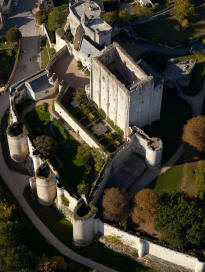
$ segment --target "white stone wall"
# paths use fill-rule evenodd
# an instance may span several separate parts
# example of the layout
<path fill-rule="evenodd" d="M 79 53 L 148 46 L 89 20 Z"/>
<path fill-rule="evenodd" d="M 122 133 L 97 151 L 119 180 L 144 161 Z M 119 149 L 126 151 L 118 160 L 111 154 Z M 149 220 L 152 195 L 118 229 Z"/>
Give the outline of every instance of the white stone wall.
<path fill-rule="evenodd" d="M 60 37 L 57 33 L 58 32 L 55 32 L 56 40 L 56 52 L 57 52 L 65 46 L 67 46 L 67 44 L 65 40 Z"/>
<path fill-rule="evenodd" d="M 69 201 L 69 207 L 68 208 L 73 212 L 78 202 L 78 200 L 70 195 L 68 191 L 64 189 L 64 195 Z"/>
<path fill-rule="evenodd" d="M 118 236 L 122 243 L 135 249 L 142 258 L 145 254 L 149 254 L 168 262 L 181 266 L 196 272 L 202 272 L 205 267 L 205 264 L 201 262 L 196 258 L 173 250 L 157 245 L 151 242 L 146 240 L 142 240 L 142 239 L 134 235 L 128 233 L 106 223 L 105 223 L 99 219 L 95 219 L 94 216 L 88 220 L 76 222 L 74 219 L 73 230 L 74 234 L 74 238 L 82 244 L 85 243 L 85 244 L 94 237 L 94 234 L 100 233 L 105 236 L 111 235 Z"/>
<path fill-rule="evenodd" d="M 87 133 L 87 132 L 82 129 L 69 115 L 59 104 L 55 102 L 54 104 L 55 108 L 55 110 L 61 117 L 63 119 L 70 125 L 75 132 L 79 134 L 82 139 L 90 146 L 96 148 L 100 148 L 100 147 Z"/>
<path fill-rule="evenodd" d="M 10 153 L 12 159 L 17 162 L 23 162 L 28 154 L 28 146 L 27 139 L 28 139 L 27 135 L 23 135 L 23 134 L 16 136 L 13 137 L 11 136 L 7 133 L 7 136 Z"/>
<path fill-rule="evenodd" d="M 92 61 L 91 77 L 90 94 L 91 99 L 98 105 L 98 107 L 103 109 L 108 117 L 117 125 L 123 130 L 126 137 L 128 134 L 128 125 L 129 103 L 129 96 L 124 90 L 118 83 L 110 72 L 108 72 L 106 68 L 98 64 L 94 58 Z"/>

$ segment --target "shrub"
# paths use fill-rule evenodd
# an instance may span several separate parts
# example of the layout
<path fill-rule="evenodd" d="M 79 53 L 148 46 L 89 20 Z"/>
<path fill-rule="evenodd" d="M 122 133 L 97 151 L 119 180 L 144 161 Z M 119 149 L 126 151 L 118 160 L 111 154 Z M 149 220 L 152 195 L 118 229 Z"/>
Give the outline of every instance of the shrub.
<path fill-rule="evenodd" d="M 85 166 L 86 168 L 91 166 L 93 162 L 92 156 L 91 154 L 91 150 L 89 146 L 87 145 L 80 145 L 82 146 L 78 146 L 77 153 L 73 162 L 74 162 L 75 165 L 81 167 L 81 166 Z"/>
<path fill-rule="evenodd" d="M 22 36 L 20 31 L 16 28 L 11 28 L 7 31 L 6 36 L 7 41 L 11 42 L 15 42 L 19 40 L 19 38 L 20 40 Z"/>
<path fill-rule="evenodd" d="M 121 191 L 117 188 L 112 187 L 114 188 L 105 189 L 102 202 L 103 210 L 103 215 L 105 219 L 109 219 L 108 220 L 117 222 L 117 223 L 123 220 L 126 220 L 128 216 L 128 197 L 125 191 Z"/>
<path fill-rule="evenodd" d="M 181 23 L 182 27 L 185 29 L 189 27 L 189 23 L 188 19 L 184 19 Z"/>
<path fill-rule="evenodd" d="M 117 11 L 110 11 L 103 14 L 103 20 L 109 24 L 113 24 L 117 22 L 118 18 L 117 15 Z"/>
<path fill-rule="evenodd" d="M 40 25 L 47 22 L 49 13 L 51 10 L 52 9 L 42 9 L 44 10 L 39 10 L 36 14 L 36 19 L 38 24 Z"/>
<path fill-rule="evenodd" d="M 55 55 L 56 51 L 54 48 L 49 48 L 49 53 L 51 59 L 54 55 Z"/>
<path fill-rule="evenodd" d="M 65 37 L 68 41 L 73 42 L 73 36 L 71 32 L 70 28 L 68 28 L 64 35 L 65 35 Z"/>
<path fill-rule="evenodd" d="M 77 191 L 80 197 L 83 193 L 85 195 L 88 195 L 89 191 L 89 184 L 83 183 L 79 184 L 77 186 Z"/>
<path fill-rule="evenodd" d="M 152 9 L 148 7 L 139 5 L 134 5 L 136 6 L 133 6 L 131 10 L 131 14 L 136 16 L 136 17 L 140 19 L 145 17 L 153 15 L 152 14 Z"/>
<path fill-rule="evenodd" d="M 174 4 L 174 8 L 177 20 L 181 22 L 185 19 L 189 19 L 194 17 L 196 14 L 195 8 L 193 4 L 188 0 L 176 0 Z"/>
<path fill-rule="evenodd" d="M 184 127 L 182 138 L 184 142 L 188 143 L 191 146 L 195 147 L 198 151 L 203 152 L 205 152 L 205 116 L 200 115 L 189 120 L 188 121 L 186 125 Z"/>
<path fill-rule="evenodd" d="M 103 109 L 99 108 L 98 111 L 101 116 L 105 119 L 106 118 L 106 114 Z"/>
<path fill-rule="evenodd" d="M 124 134 L 123 130 L 116 125 L 115 124 L 114 128 L 119 135 L 123 137 L 124 135 Z"/>
<path fill-rule="evenodd" d="M 137 252 L 135 250 L 131 250 L 129 255 L 130 255 L 131 258 L 136 258 L 137 256 Z"/>
<path fill-rule="evenodd" d="M 77 62 L 77 66 L 79 70 L 82 70 L 84 67 L 81 61 L 79 59 Z"/>
<path fill-rule="evenodd" d="M 59 28 L 61 28 L 63 24 L 66 19 L 66 18 L 69 13 L 69 7 L 67 5 L 63 5 L 65 6 L 62 6 L 54 8 L 49 12 L 48 17 L 47 26 L 50 31 L 54 31 Z"/>
<path fill-rule="evenodd" d="M 119 13 L 119 17 L 120 21 L 127 22 L 131 20 L 132 18 L 132 17 L 129 13 L 128 9 L 123 9 L 125 10 L 121 10 Z"/>
<path fill-rule="evenodd" d="M 118 244 L 122 241 L 120 241 L 120 236 L 114 235 L 109 235 L 105 237 L 109 240 L 108 241 L 114 244 Z"/>
<path fill-rule="evenodd" d="M 125 230 L 126 232 L 127 228 L 127 220 L 123 220 L 119 222 L 119 226 L 123 228 L 123 230 Z"/>
<path fill-rule="evenodd" d="M 58 146 L 56 141 L 51 137 L 46 135 L 41 135 L 43 136 L 39 136 L 34 139 L 34 143 L 36 147 L 36 148 L 44 157 L 49 158 L 54 156 L 57 150 Z"/>
<path fill-rule="evenodd" d="M 143 189 L 135 194 L 133 201 L 132 209 L 131 213 L 132 221 L 137 224 L 142 223 L 154 223 L 155 220 L 160 207 L 160 202 L 158 197 L 154 191 L 148 188 L 147 189 Z"/>
<path fill-rule="evenodd" d="M 61 197 L 63 203 L 65 206 L 69 206 L 69 200 L 64 196 Z"/>

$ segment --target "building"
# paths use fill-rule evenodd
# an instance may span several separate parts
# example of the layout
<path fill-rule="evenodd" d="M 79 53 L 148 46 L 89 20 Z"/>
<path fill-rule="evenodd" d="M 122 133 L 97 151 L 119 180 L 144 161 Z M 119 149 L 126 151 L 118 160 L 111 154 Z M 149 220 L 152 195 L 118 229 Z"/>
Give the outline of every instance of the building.
<path fill-rule="evenodd" d="M 44 9 L 53 8 L 54 6 L 53 0 L 38 0 L 35 4 L 32 10 L 33 14 L 35 14 L 40 10 Z"/>
<path fill-rule="evenodd" d="M 86 91 L 89 98 L 95 102 L 99 108 L 103 109 L 107 117 L 113 121 L 115 125 L 119 126 L 124 132 L 126 138 L 130 133 L 129 128 L 135 125 L 141 128 L 142 127 L 160 119 L 161 104 L 163 88 L 163 79 L 156 75 L 151 74 L 148 66 L 141 61 L 137 63 L 128 55 L 124 49 L 120 47 L 117 43 L 114 43 L 108 47 L 98 56 L 92 59 L 90 86 Z"/>
<path fill-rule="evenodd" d="M 70 12 L 67 19 L 67 23 L 65 29 L 66 32 L 69 27 L 74 38 L 74 44 L 76 39 L 80 42 L 84 36 L 91 40 L 95 44 L 100 47 L 103 47 L 111 43 L 111 37 L 112 27 L 105 22 L 101 19 L 101 15 L 104 10 L 103 6 L 100 1 L 99 3 L 91 0 L 84 1 L 80 1 L 70 5 Z"/>
<path fill-rule="evenodd" d="M 14 93 L 18 93 L 36 101 L 43 99 L 55 93 L 57 85 L 57 78 L 55 74 L 51 76 L 47 70 L 42 70 L 40 71 L 35 74 L 24 80 L 18 84 L 14 85 L 11 86 L 10 91 L 10 96 L 12 97 Z"/>

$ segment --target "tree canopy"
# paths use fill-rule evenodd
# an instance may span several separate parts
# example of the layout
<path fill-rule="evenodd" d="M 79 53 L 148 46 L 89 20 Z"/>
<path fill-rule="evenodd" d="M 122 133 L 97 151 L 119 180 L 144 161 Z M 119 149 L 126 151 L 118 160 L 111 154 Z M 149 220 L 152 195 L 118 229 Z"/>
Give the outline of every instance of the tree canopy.
<path fill-rule="evenodd" d="M 48 17 L 47 26 L 50 31 L 54 31 L 59 28 L 61 28 L 69 12 L 69 7 L 66 5 L 62 6 L 61 6 L 54 8 L 49 12 Z"/>
<path fill-rule="evenodd" d="M 161 237 L 162 241 L 166 242 L 169 246 L 177 250 L 188 250 L 196 248 L 200 249 L 204 245 L 205 235 L 205 208 L 196 200 L 190 199 L 185 193 L 181 192 L 176 192 L 174 193 L 166 193 L 162 194 L 161 199 L 161 207 L 157 217 L 156 226 L 156 230 L 160 231 L 162 235 Z"/>
<path fill-rule="evenodd" d="M 184 19 L 188 19 L 188 20 L 194 17 L 196 14 L 195 8 L 193 4 L 188 0 L 175 0 L 174 8 L 177 20 L 179 20 L 181 23 Z"/>
<path fill-rule="evenodd" d="M 131 213 L 132 221 L 137 224 L 138 223 L 142 223 L 149 222 L 153 223 L 155 220 L 160 207 L 160 202 L 158 197 L 156 193 L 152 190 L 148 188 L 146 188 L 136 193 L 133 200 L 133 204 Z"/>
<path fill-rule="evenodd" d="M 7 31 L 6 36 L 7 41 L 11 42 L 15 42 L 19 40 L 22 36 L 20 31 L 16 28 L 11 28 Z"/>
<path fill-rule="evenodd" d="M 51 137 L 46 135 L 41 135 L 43 136 L 39 136 L 34 139 L 34 143 L 36 147 L 36 148 L 43 156 L 47 158 L 51 157 L 56 153 L 58 146 L 56 141 Z"/>
<path fill-rule="evenodd" d="M 205 116 L 200 115 L 189 120 L 188 120 L 187 124 L 184 127 L 183 135 L 182 137 L 183 141 L 187 143 L 191 146 L 196 148 L 197 150 L 201 152 L 205 152 Z"/>
<path fill-rule="evenodd" d="M 102 202 L 103 210 L 103 214 L 105 219 L 109 219 L 108 220 L 117 222 L 117 223 L 123 220 L 127 219 L 128 215 L 128 197 L 126 192 L 125 191 L 121 191 L 117 188 L 116 188 L 112 187 L 114 188 L 109 188 L 105 190 Z"/>

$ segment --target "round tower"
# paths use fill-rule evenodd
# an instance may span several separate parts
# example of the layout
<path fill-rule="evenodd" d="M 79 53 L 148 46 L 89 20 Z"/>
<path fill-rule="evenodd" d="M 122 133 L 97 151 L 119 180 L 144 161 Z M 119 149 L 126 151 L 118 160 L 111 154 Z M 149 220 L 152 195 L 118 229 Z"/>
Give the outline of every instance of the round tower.
<path fill-rule="evenodd" d="M 14 123 L 8 127 L 7 132 L 7 136 L 10 153 L 11 158 L 15 161 L 18 162 L 23 162 L 26 158 L 29 152 L 28 147 L 28 139 L 27 135 L 24 135 L 22 130 L 22 126 L 18 123 Z"/>
<path fill-rule="evenodd" d="M 36 188 L 37 192 L 38 200 L 41 205 L 47 206 L 52 205 L 56 196 L 56 182 L 57 184 L 56 178 L 54 174 L 51 170 L 47 163 L 43 164 L 37 169 L 36 176 Z"/>

